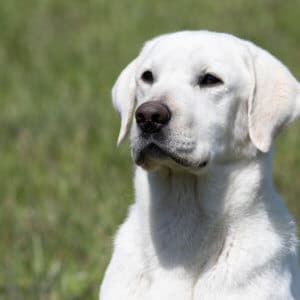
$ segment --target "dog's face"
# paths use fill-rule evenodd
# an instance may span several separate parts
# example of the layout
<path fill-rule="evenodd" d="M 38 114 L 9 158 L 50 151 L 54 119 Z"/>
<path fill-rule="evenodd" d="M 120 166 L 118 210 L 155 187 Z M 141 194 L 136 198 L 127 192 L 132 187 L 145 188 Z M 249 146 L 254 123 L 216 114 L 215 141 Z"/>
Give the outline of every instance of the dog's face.
<path fill-rule="evenodd" d="M 251 75 L 247 67 L 246 57 L 234 43 L 227 42 L 227 46 L 220 51 L 221 38 L 216 38 L 209 34 L 204 34 L 199 38 L 193 34 L 184 33 L 162 37 L 148 45 L 141 54 L 141 61 L 137 68 L 136 75 L 136 90 L 137 108 L 131 134 L 131 142 L 133 158 L 137 163 L 149 167 L 157 164 L 155 163 L 171 164 L 175 163 L 189 168 L 200 170 L 209 165 L 212 160 L 224 159 L 234 151 L 234 129 L 235 125 L 246 127 L 246 100 L 251 91 L 251 87 L 248 83 Z M 162 118 L 158 128 L 151 128 L 151 117 L 155 119 L 155 114 Z M 246 134 L 238 139 L 246 140 Z"/>
<path fill-rule="evenodd" d="M 272 140 L 279 128 L 285 125 L 297 116 L 300 109 L 299 100 L 299 84 L 284 66 L 271 55 L 254 45 L 229 35 L 209 32 L 181 32 L 161 36 L 147 43 L 138 57 L 121 74 L 113 90 L 113 99 L 115 107 L 122 117 L 122 123 L 119 141 L 124 138 L 129 127 L 130 121 L 133 114 L 131 137 L 132 156 L 135 162 L 147 169 L 164 165 L 176 168 L 182 168 L 198 173 L 208 168 L 213 163 L 224 162 L 256 155 L 257 151 L 268 152 L 271 147 Z"/>

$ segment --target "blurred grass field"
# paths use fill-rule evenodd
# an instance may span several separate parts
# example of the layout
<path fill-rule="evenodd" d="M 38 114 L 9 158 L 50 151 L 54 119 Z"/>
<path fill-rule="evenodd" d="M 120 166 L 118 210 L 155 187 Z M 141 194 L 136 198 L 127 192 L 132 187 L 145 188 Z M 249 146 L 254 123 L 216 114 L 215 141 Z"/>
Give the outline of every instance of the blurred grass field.
<path fill-rule="evenodd" d="M 126 213 L 128 204 L 132 201 L 132 168 L 127 144 L 119 149 L 115 147 L 119 121 L 111 108 L 110 90 L 119 72 L 138 52 L 144 41 L 160 33 L 188 29 L 206 29 L 229 32 L 253 41 L 270 51 L 286 63 L 300 80 L 300 1 L 258 0 L 203 1 L 188 0 L 182 1 L 110 0 L 29 0 L 25 1 L 3 0 L 0 5 L 0 228 L 0 299 L 50 299 L 96 299 L 103 272 L 110 258 L 112 237 Z M 300 225 L 300 120 L 277 138 L 274 171 L 276 185 Z"/>

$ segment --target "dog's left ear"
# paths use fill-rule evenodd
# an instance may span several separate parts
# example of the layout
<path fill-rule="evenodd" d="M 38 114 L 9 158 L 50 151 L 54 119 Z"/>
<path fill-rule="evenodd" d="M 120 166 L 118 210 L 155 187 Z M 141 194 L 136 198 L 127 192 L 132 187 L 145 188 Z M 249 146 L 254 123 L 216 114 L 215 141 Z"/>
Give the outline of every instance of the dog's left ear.
<path fill-rule="evenodd" d="M 266 51 L 249 42 L 246 43 L 251 55 L 253 74 L 253 91 L 248 103 L 248 112 L 249 132 L 250 138 L 254 145 L 262 152 L 268 152 L 271 148 L 274 137 L 278 133 L 280 129 L 286 126 L 300 115 L 300 84 L 285 66 L 278 60 Z"/>
<path fill-rule="evenodd" d="M 136 58 L 122 71 L 112 89 L 112 99 L 113 105 L 115 109 L 119 115 L 121 119 L 121 126 L 118 138 L 117 144 L 120 145 L 125 138 L 129 130 L 130 125 L 134 109 L 136 85 L 135 80 L 136 62 Z"/>

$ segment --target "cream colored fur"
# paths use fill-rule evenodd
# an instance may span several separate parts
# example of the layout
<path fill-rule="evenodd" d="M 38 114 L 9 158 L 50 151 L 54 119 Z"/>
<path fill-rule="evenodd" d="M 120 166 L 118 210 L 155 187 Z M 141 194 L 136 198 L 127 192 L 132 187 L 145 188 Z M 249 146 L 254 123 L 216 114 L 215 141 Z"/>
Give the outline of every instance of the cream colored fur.
<path fill-rule="evenodd" d="M 272 181 L 272 142 L 279 130 L 295 119 L 300 114 L 300 85 L 284 65 L 267 52 L 251 43 L 226 34 L 201 31 L 181 32 L 160 36 L 147 43 L 137 58 L 122 72 L 113 89 L 113 103 L 122 118 L 119 143 L 124 139 L 130 126 L 135 106 L 148 101 L 160 101 L 169 106 L 173 116 L 165 131 L 164 139 L 157 141 L 153 136 L 153 142 L 181 158 L 185 166 L 169 158 L 147 157 L 135 170 L 135 200 L 131 207 L 127 218 L 119 230 L 115 239 L 113 256 L 104 276 L 100 291 L 100 300 L 183 300 L 300 300 L 300 280 L 297 251 L 297 241 L 294 222 L 274 187 Z M 137 162 L 145 142 L 134 119 L 131 128 L 131 146 L 133 160 Z M 223 83 L 209 87 L 199 87 L 196 80 L 205 73 L 213 74 L 222 79 Z M 155 79 L 152 85 L 141 80 L 141 74 L 146 70 L 152 70 Z M 208 164 L 204 167 L 199 167 L 204 160 Z"/>

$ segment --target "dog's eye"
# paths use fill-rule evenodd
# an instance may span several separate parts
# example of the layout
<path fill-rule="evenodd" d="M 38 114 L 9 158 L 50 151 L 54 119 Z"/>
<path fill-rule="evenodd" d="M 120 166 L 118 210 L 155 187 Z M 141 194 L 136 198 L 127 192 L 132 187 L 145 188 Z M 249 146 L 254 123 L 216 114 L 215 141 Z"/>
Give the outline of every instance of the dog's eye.
<path fill-rule="evenodd" d="M 151 71 L 147 70 L 148 71 L 143 72 L 141 76 L 141 78 L 145 83 L 152 84 L 154 80 L 153 73 Z"/>
<path fill-rule="evenodd" d="M 203 76 L 199 78 L 198 85 L 201 86 L 205 87 L 208 86 L 212 86 L 220 84 L 224 83 L 223 82 L 223 81 L 217 77 L 213 75 L 208 73 Z"/>

